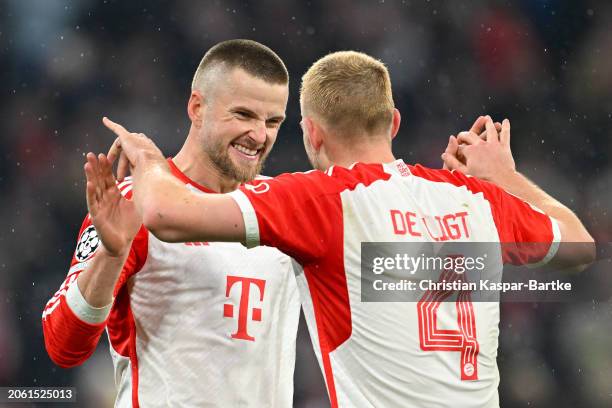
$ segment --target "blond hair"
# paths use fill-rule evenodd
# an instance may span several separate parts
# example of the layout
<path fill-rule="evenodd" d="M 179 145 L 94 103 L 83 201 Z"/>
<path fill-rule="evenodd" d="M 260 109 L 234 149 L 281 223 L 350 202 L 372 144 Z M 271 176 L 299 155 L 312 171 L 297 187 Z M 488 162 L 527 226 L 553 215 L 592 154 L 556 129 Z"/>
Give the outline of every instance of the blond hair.
<path fill-rule="evenodd" d="M 304 116 L 314 116 L 323 122 L 330 130 L 340 132 L 344 134 L 357 133 L 371 133 L 385 131 L 391 127 L 394 105 L 389 74 L 385 64 L 363 53 L 352 51 L 343 51 L 329 54 L 315 62 L 302 77 L 300 96 L 300 102 Z"/>

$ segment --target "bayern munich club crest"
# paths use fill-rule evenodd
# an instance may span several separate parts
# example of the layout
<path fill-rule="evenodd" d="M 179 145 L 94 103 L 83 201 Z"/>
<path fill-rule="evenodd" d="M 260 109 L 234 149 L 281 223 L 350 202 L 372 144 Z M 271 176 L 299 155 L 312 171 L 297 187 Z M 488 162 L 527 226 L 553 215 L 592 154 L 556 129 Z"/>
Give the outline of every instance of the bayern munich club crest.
<path fill-rule="evenodd" d="M 76 260 L 82 262 L 88 260 L 95 252 L 100 245 L 100 240 L 98 236 L 97 232 L 94 226 L 90 225 L 83 231 L 79 239 L 76 250 L 75 255 Z"/>

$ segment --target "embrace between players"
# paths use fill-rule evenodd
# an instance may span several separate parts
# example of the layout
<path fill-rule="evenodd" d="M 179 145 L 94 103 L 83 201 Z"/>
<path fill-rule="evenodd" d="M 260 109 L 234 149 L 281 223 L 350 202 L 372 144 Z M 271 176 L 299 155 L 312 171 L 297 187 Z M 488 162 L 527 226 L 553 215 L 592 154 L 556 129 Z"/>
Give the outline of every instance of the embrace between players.
<path fill-rule="evenodd" d="M 65 368 L 80 364 L 91 355 L 104 329 L 109 337 L 118 387 L 116 406 L 149 406 L 292 407 L 295 343 L 300 299 L 332 407 L 499 407 L 497 358 L 499 303 L 470 301 L 467 294 L 454 310 L 442 308 L 434 293 L 424 309 L 413 302 L 361 302 L 361 242 L 427 242 L 433 238 L 424 234 L 398 234 L 392 227 L 391 209 L 420 217 L 467 212 L 462 242 L 539 242 L 538 251 L 510 254 L 499 251 L 499 262 L 530 264 L 546 262 L 580 269 L 594 260 L 593 239 L 572 212 L 516 171 L 510 148 L 510 122 L 494 123 L 489 116 L 479 116 L 470 130 L 451 137 L 442 156 L 444 170 L 410 165 L 394 157 L 390 146 L 400 127 L 400 113 L 394 106 L 388 72 L 382 63 L 360 52 L 336 52 L 320 59 L 303 75 L 300 97 L 304 146 L 314 170 L 265 178 L 258 175 L 284 120 L 288 94 L 288 74 L 280 58 L 266 47 L 249 40 L 231 40 L 210 48 L 195 73 L 187 109 L 192 125 L 182 150 L 167 160 L 151 140 L 105 118 L 103 123 L 118 136 L 108 155 L 88 153 L 86 165 L 88 214 L 83 222 L 68 276 L 42 312 L 45 343 L 51 359 Z M 562 242 L 580 242 L 585 244 L 565 251 Z M 111 165 L 118 160 L 117 181 Z"/>

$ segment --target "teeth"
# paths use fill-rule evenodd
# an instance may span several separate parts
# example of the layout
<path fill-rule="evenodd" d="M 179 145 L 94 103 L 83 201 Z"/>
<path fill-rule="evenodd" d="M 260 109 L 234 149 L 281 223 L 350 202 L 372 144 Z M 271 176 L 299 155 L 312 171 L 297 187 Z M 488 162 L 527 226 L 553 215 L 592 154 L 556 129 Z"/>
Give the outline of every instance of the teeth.
<path fill-rule="evenodd" d="M 257 154 L 257 150 L 252 150 L 245 147 L 241 145 L 237 144 L 233 144 L 231 145 L 239 151 L 247 155 L 254 156 Z"/>

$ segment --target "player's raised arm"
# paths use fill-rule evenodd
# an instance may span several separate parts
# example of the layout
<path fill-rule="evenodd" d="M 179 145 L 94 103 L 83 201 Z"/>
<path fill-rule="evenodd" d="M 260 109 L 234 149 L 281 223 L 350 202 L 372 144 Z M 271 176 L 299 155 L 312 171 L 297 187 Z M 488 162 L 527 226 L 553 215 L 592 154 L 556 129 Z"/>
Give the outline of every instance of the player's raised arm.
<path fill-rule="evenodd" d="M 96 156 L 89 152 L 85 169 L 88 184 L 86 193 L 88 213 L 82 225 L 73 259 L 67 276 L 60 288 L 47 304 L 44 310 L 42 324 L 46 349 L 51 359 L 61 367 L 72 367 L 83 363 L 94 351 L 101 335 L 105 328 L 113 303 L 114 292 L 121 274 L 128 275 L 135 272 L 142 253 L 137 251 L 132 243 L 136 241 L 142 242 L 143 237 L 140 220 L 131 202 L 122 195 L 129 194 L 129 180 L 121 185 L 117 185 L 110 169 L 110 164 L 104 155 Z M 106 172 L 98 163 L 106 164 Z"/>
<path fill-rule="evenodd" d="M 461 132 L 454 143 L 461 144 L 461 153 L 465 159 L 465 164 L 459 160 L 457 146 L 451 146 L 453 141 L 449 141 L 449 147 L 442 156 L 446 167 L 451 170 L 455 169 L 493 183 L 509 193 L 540 209 L 557 222 L 559 228 L 561 245 L 552 261 L 560 267 L 571 267 L 590 264 L 595 259 L 595 248 L 593 239 L 577 216 L 572 211 L 538 187 L 515 169 L 515 165 L 510 146 L 510 122 L 506 118 L 503 122 L 501 131 L 498 133 L 490 117 L 485 122 L 487 136 L 485 140 L 477 136 L 475 132 Z"/>
<path fill-rule="evenodd" d="M 245 232 L 242 214 L 238 206 L 230 196 L 222 194 L 196 194 L 188 189 L 173 176 L 164 157 L 153 141 L 143 134 L 130 133 L 122 126 L 104 117 L 104 124 L 118 136 L 119 141 L 115 145 L 129 161 L 133 179 L 133 199 L 143 221 L 144 226 L 158 238 L 167 242 L 218 241 L 240 242 L 245 240 Z M 107 161 L 106 166 L 111 166 Z"/>

